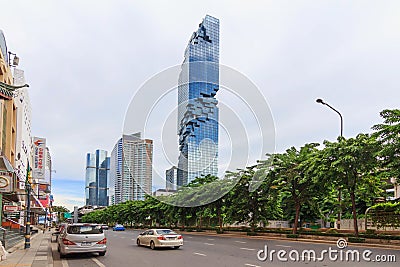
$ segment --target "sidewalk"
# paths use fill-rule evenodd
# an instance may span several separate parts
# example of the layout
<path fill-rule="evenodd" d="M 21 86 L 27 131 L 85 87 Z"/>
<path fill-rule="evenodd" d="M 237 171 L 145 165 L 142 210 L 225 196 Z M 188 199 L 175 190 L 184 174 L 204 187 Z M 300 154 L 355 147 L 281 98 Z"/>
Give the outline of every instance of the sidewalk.
<path fill-rule="evenodd" d="M 13 252 L 8 254 L 6 260 L 0 262 L 0 266 L 15 267 L 26 267 L 30 266 L 35 267 L 43 267 L 47 266 L 52 267 L 53 265 L 52 249 L 51 242 L 51 236 L 52 232 L 48 231 L 44 233 L 40 232 L 31 237 L 31 247 L 28 249 L 24 249 L 24 242 L 16 246 L 16 250 Z"/>

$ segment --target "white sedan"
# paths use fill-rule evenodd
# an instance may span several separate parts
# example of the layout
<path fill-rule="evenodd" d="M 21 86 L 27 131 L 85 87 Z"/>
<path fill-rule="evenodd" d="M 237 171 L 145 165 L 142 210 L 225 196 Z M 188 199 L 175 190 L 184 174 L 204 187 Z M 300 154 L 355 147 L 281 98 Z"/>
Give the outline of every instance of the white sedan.
<path fill-rule="evenodd" d="M 150 229 L 143 232 L 137 237 L 137 245 L 140 246 L 148 246 L 153 250 L 157 247 L 172 247 L 176 249 L 183 245 L 183 239 L 182 235 L 178 234 L 170 229 Z"/>

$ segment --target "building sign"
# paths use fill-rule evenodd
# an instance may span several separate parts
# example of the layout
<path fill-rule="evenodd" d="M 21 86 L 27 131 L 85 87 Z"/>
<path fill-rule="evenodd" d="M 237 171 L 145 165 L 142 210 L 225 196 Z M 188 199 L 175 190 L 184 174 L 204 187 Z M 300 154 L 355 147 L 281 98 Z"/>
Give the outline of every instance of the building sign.
<path fill-rule="evenodd" d="M 8 205 L 4 205 L 3 208 L 4 212 L 17 212 L 21 210 L 21 207 L 20 206 Z"/>
<path fill-rule="evenodd" d="M 50 193 L 50 185 L 48 184 L 38 184 L 38 198 L 41 200 L 46 200 L 48 197 L 48 193 Z"/>
<path fill-rule="evenodd" d="M 47 139 L 43 138 L 34 137 L 33 140 L 33 160 L 32 177 L 36 179 L 42 180 L 45 179 L 45 174 L 46 154 L 46 140 Z"/>
<path fill-rule="evenodd" d="M 14 190 L 14 178 L 11 172 L 5 171 L 0 171 L 0 193 L 7 192 L 13 192 Z"/>

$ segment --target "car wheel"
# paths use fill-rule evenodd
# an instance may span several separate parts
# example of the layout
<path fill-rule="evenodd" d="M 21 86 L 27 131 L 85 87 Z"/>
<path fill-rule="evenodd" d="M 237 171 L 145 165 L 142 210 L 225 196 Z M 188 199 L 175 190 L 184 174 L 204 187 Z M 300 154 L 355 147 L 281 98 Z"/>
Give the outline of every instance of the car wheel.
<path fill-rule="evenodd" d="M 99 252 L 99 256 L 105 256 L 106 252 Z"/>
<path fill-rule="evenodd" d="M 174 246 L 174 249 L 179 249 L 181 247 L 179 246 Z"/>
<path fill-rule="evenodd" d="M 140 241 L 138 238 L 136 244 L 137 242 L 137 246 L 141 246 Z"/>
<path fill-rule="evenodd" d="M 155 245 L 154 241 L 151 241 L 150 243 L 150 247 L 153 251 L 155 249 Z"/>

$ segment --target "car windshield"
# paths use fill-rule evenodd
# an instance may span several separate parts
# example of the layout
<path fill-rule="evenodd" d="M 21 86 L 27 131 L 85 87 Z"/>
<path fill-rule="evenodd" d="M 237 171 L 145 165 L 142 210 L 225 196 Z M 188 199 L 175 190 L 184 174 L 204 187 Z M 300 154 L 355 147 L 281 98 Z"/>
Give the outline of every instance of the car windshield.
<path fill-rule="evenodd" d="M 98 234 L 103 233 L 101 226 L 97 225 L 71 225 L 73 226 L 69 226 L 67 230 L 68 234 Z"/>
<path fill-rule="evenodd" d="M 118 224 L 114 227 L 123 227 L 123 225 L 120 225 Z"/>
<path fill-rule="evenodd" d="M 161 235 L 172 234 L 177 234 L 177 233 L 171 230 L 167 229 L 162 229 L 164 230 L 156 230 L 156 233 Z"/>

